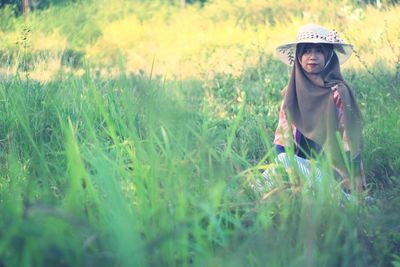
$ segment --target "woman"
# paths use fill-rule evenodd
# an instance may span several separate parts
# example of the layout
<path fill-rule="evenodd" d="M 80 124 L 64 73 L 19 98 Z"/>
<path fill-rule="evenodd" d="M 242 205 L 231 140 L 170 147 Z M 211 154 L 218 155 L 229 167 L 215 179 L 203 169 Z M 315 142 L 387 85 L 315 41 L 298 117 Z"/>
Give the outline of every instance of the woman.
<path fill-rule="evenodd" d="M 323 154 L 331 159 L 333 164 L 335 177 L 341 180 L 342 187 L 345 192 L 350 192 L 352 186 L 350 177 L 355 177 L 355 186 L 358 191 L 363 191 L 365 187 L 365 179 L 363 174 L 361 158 L 362 144 L 362 118 L 352 90 L 344 80 L 340 71 L 340 64 L 344 63 L 350 56 L 352 52 L 352 46 L 343 42 L 336 31 L 327 29 L 319 25 L 307 24 L 299 30 L 296 42 L 282 45 L 277 48 L 278 57 L 285 63 L 293 67 L 287 86 L 283 91 L 283 99 L 274 141 L 278 155 L 277 159 L 287 170 L 294 166 L 293 159 L 297 168 L 304 176 L 310 176 L 311 170 L 309 159 L 319 157 Z M 268 183 L 271 176 L 271 172 L 267 171 L 262 174 Z M 289 157 L 288 151 L 289 147 L 294 147 L 294 157 Z M 315 172 L 318 180 L 322 179 L 320 171 L 317 167 Z"/>

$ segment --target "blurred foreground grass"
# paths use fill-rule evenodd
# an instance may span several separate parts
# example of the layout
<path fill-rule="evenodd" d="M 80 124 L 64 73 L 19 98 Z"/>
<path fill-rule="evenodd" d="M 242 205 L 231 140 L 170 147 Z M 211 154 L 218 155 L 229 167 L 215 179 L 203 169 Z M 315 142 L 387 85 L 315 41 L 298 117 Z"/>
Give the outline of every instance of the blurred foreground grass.
<path fill-rule="evenodd" d="M 400 264 L 399 207 L 400 145 L 399 104 L 399 69 L 396 60 L 398 45 L 384 38 L 399 38 L 383 31 L 399 30 L 390 23 L 386 29 L 380 21 L 370 22 L 368 16 L 385 14 L 386 20 L 395 20 L 396 6 L 386 10 L 346 8 L 361 17 L 344 16 L 352 23 L 340 24 L 337 17 L 313 1 L 290 8 L 285 1 L 275 5 L 262 1 L 229 3 L 221 0 L 201 8 L 191 7 L 182 11 L 166 5 L 116 1 L 99 2 L 103 8 L 92 3 L 80 6 L 56 7 L 33 14 L 25 21 L 13 21 L 4 33 L 4 59 L 10 59 L 9 75 L 0 81 L 0 266 L 392 266 Z M 271 146 L 281 96 L 280 92 L 288 79 L 288 68 L 269 55 L 276 43 L 289 41 L 297 27 L 307 20 L 307 16 L 329 24 L 338 24 L 358 44 L 360 60 L 354 57 L 344 72 L 346 79 L 354 88 L 365 119 L 365 148 L 363 156 L 371 195 L 376 198 L 376 204 L 368 207 L 338 200 L 337 190 L 330 192 L 324 184 L 314 193 L 301 187 L 283 190 L 264 201 L 248 186 L 274 157 Z M 12 33 L 16 36 L 29 36 L 18 46 L 5 47 Z M 76 55 L 81 52 L 83 62 L 63 64 L 66 52 Z M 364 37 L 349 33 L 367 22 L 373 24 L 364 31 Z M 141 33 L 132 38 L 128 25 L 135 19 Z M 51 75 L 39 80 L 48 70 L 45 65 L 54 60 L 58 63 Z M 297 6 L 318 7 L 313 15 L 298 11 Z M 245 62 L 241 66 L 236 55 L 227 54 L 234 46 Z M 45 36 L 55 36 L 56 27 L 63 47 L 55 39 L 39 39 Z M 256 49 L 250 48 L 258 33 L 262 38 Z M 143 57 L 143 63 L 132 62 L 129 55 Z M 41 45 L 55 45 L 43 51 L 39 40 L 48 40 Z M 117 34 L 115 45 L 105 42 Z M 283 10 L 287 11 L 278 20 L 274 14 Z M 232 26 L 234 35 L 222 35 Z M 32 25 L 29 33 L 20 30 L 27 25 Z M 338 5 L 327 3 L 328 7 L 340 9 Z M 228 64 L 218 69 L 213 63 Z M 381 36 L 377 38 L 374 29 L 380 29 Z M 361 44 L 376 37 L 377 42 Z M 286 28 L 294 31 L 282 36 Z M 203 48 L 213 52 L 201 54 Z M 187 42 L 189 36 L 193 36 L 193 43 Z M 206 35 L 214 27 L 216 32 Z M 187 65 L 179 65 L 184 58 Z M 228 66 L 239 69 L 232 72 Z M 109 54 L 117 58 L 110 61 Z M 214 46 L 204 43 L 214 41 Z M 197 63 L 201 68 L 192 69 Z"/>
<path fill-rule="evenodd" d="M 16 76 L 11 80 L 3 80 L 0 85 L 1 136 L 0 203 L 0 263 L 4 266 L 305 266 L 387 266 L 398 261 L 399 249 L 399 180 L 400 165 L 396 154 L 399 150 L 398 83 L 390 73 L 379 84 L 367 72 L 346 73 L 349 82 L 357 88 L 357 95 L 364 113 L 366 142 L 364 156 L 371 196 L 376 197 L 376 204 L 368 207 L 338 200 L 337 191 L 329 191 L 324 183 L 316 193 L 301 188 L 284 190 L 262 202 L 248 184 L 259 177 L 265 162 L 273 161 L 271 145 L 283 80 L 274 78 L 280 74 L 282 65 L 270 58 L 266 64 L 248 70 L 241 76 L 222 75 L 209 81 L 166 81 L 142 75 L 123 75 L 107 80 L 91 76 L 89 68 L 81 78 L 67 75 L 45 84 Z"/>

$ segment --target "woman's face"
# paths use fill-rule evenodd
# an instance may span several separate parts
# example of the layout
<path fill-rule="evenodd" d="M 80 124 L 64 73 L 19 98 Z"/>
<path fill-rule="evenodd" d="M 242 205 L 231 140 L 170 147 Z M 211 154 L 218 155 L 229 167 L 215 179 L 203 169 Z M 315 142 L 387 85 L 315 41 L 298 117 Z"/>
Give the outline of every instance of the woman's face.
<path fill-rule="evenodd" d="M 307 74 L 310 74 L 315 75 L 321 73 L 325 66 L 325 58 L 323 49 L 322 45 L 318 44 L 306 44 L 302 52 L 302 54 L 300 58 L 300 62 L 303 69 Z"/>

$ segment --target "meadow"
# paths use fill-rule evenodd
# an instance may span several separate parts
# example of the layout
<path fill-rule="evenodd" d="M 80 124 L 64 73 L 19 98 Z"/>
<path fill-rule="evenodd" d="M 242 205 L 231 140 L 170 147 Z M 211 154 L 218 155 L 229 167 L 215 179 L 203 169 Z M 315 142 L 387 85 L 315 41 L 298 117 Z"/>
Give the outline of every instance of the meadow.
<path fill-rule="evenodd" d="M 304 3 L 291 0 L 275 1 L 213 1 L 181 7 L 171 1 L 113 1 L 93 0 L 54 5 L 42 10 L 36 10 L 25 16 L 15 16 L 11 5 L 0 10 L 0 221 L 0 266 L 393 266 L 400 267 L 400 139 L 400 26 L 400 6 L 386 3 L 380 8 L 350 1 L 308 1 Z M 286 84 L 291 69 L 274 57 L 274 48 L 281 43 L 292 41 L 300 25 L 313 22 L 336 28 L 355 48 L 354 56 L 343 66 L 343 76 L 353 88 L 364 117 L 364 162 L 368 185 L 367 193 L 375 199 L 372 205 L 359 202 L 346 202 L 339 199 L 340 190 L 329 191 L 324 183 L 315 191 L 307 190 L 296 177 L 283 173 L 277 179 L 283 183 L 282 190 L 272 195 L 254 191 L 251 185 L 274 160 L 275 154 L 272 144 L 281 98 L 281 90 Z M 289 182 L 298 186 L 286 187 Z"/>

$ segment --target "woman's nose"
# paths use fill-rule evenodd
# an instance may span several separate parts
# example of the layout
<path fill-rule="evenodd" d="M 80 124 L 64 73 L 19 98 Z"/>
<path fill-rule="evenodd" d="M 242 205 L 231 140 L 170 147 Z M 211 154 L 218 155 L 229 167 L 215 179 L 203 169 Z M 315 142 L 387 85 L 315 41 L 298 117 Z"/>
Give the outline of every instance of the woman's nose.
<path fill-rule="evenodd" d="M 312 49 L 311 48 L 310 54 L 310 58 L 315 58 L 316 56 L 316 50 Z"/>

